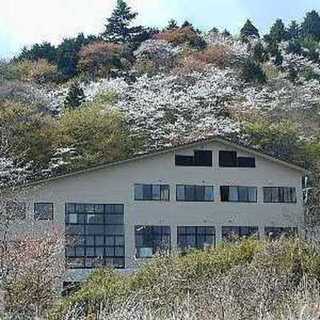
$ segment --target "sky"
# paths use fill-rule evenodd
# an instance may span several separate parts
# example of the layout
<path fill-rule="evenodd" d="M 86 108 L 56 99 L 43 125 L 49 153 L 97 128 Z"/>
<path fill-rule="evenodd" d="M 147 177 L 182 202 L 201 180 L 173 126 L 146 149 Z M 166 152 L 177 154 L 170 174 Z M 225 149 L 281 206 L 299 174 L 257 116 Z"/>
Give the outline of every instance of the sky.
<path fill-rule="evenodd" d="M 33 43 L 47 41 L 58 44 L 63 38 L 73 36 L 80 32 L 97 34 L 103 31 L 103 27 L 107 17 L 110 16 L 116 0 L 0 0 L 0 58 L 10 57 L 19 52 L 24 45 L 29 46 Z M 204 30 L 208 30 L 215 26 L 221 29 L 226 28 L 233 33 L 237 34 L 247 18 L 251 19 L 263 34 L 276 19 L 281 17 L 286 23 L 293 19 L 301 21 L 305 13 L 313 9 L 320 11 L 320 0 L 195 0 L 129 0 L 127 1 L 139 14 L 137 23 L 145 25 L 162 27 L 166 25 L 169 19 L 174 18 L 180 23 L 187 19 L 197 27 Z"/>

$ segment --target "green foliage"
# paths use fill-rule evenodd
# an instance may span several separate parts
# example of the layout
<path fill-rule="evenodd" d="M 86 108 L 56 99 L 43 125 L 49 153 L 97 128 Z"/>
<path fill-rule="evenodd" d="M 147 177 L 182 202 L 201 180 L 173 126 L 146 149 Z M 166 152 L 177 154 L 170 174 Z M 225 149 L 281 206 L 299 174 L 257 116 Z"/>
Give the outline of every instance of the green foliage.
<path fill-rule="evenodd" d="M 301 35 L 301 28 L 299 24 L 295 21 L 292 21 L 289 26 L 288 30 L 287 31 L 287 36 L 289 40 L 294 40 L 298 39 Z"/>
<path fill-rule="evenodd" d="M 235 273 L 241 274 L 242 270 L 254 270 L 261 277 L 267 276 L 271 274 L 279 279 L 285 275 L 293 286 L 297 286 L 304 275 L 317 280 L 320 280 L 320 254 L 318 249 L 311 244 L 298 239 L 283 239 L 276 242 L 271 242 L 248 239 L 236 243 L 222 244 L 214 248 L 203 251 L 195 250 L 184 256 L 174 256 L 154 258 L 151 262 L 145 265 L 133 274 L 125 275 L 108 270 L 100 270 L 94 273 L 78 292 L 63 302 L 61 306 L 54 311 L 51 319 L 61 319 L 64 313 L 72 306 L 83 306 L 86 315 L 94 314 L 103 305 L 107 305 L 110 309 L 121 301 L 126 301 L 131 297 L 140 296 L 145 301 L 149 301 L 151 307 L 160 306 L 169 308 L 174 301 L 187 295 L 193 296 L 198 294 L 197 283 L 200 289 L 214 279 L 217 281 Z"/>
<path fill-rule="evenodd" d="M 310 37 L 319 40 L 320 38 L 320 17 L 318 13 L 314 10 L 311 10 L 313 11 L 307 13 L 305 18 L 301 26 L 302 31 L 302 35 L 305 37 Z"/>
<path fill-rule="evenodd" d="M 242 40 L 242 41 L 246 41 L 247 39 L 251 37 L 258 38 L 260 37 L 258 29 L 254 26 L 250 20 L 248 19 L 240 31 L 240 36 Z"/>
<path fill-rule="evenodd" d="M 241 78 L 246 82 L 250 82 L 263 83 L 266 81 L 266 77 L 261 66 L 257 63 L 251 58 L 249 58 L 241 62 L 240 73 Z"/>
<path fill-rule="evenodd" d="M 135 20 L 138 14 L 132 11 L 132 10 L 127 4 L 124 0 L 117 0 L 117 4 L 110 18 L 106 19 L 108 23 L 105 26 L 105 30 L 102 35 L 105 40 L 109 42 L 118 43 L 129 43 L 135 40 L 136 35 L 140 34 L 144 31 L 142 26 L 137 26 L 131 27 L 132 22 Z"/>
<path fill-rule="evenodd" d="M 286 48 L 287 53 L 291 54 L 289 53 L 300 55 L 302 54 L 302 48 L 301 43 L 297 40 L 292 40 L 290 41 L 289 41 L 287 49 Z"/>
<path fill-rule="evenodd" d="M 264 48 L 263 44 L 260 42 L 259 42 L 254 46 L 253 51 L 253 59 L 258 63 L 262 63 L 267 61 L 268 59 L 268 55 Z"/>
<path fill-rule="evenodd" d="M 179 27 L 177 21 L 174 19 L 170 19 L 167 26 L 164 30 L 164 31 L 168 31 L 178 29 Z"/>
<path fill-rule="evenodd" d="M 22 51 L 18 57 L 18 60 L 29 60 L 36 61 L 40 59 L 44 59 L 48 61 L 50 63 L 55 63 L 56 61 L 56 55 L 57 53 L 56 48 L 50 43 L 48 42 L 44 42 L 40 44 L 35 44 L 29 49 L 28 50 L 25 46 L 22 50 Z"/>
<path fill-rule="evenodd" d="M 69 89 L 68 94 L 65 100 L 64 105 L 67 109 L 68 108 L 74 109 L 80 106 L 85 100 L 85 95 L 83 90 L 80 86 L 78 82 L 77 83 L 76 81 L 72 83 Z"/>
<path fill-rule="evenodd" d="M 273 26 L 272 26 L 270 31 L 269 36 L 272 41 L 279 42 L 287 40 L 288 35 L 284 24 L 282 20 L 281 19 L 277 19 Z"/>

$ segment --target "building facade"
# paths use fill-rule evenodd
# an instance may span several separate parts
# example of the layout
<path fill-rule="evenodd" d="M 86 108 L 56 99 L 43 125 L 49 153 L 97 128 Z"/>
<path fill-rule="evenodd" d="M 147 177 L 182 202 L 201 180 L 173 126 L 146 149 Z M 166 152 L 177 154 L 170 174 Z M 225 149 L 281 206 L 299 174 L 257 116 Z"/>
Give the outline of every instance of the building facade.
<path fill-rule="evenodd" d="M 106 265 L 126 270 L 135 268 L 142 262 L 160 252 L 213 246 L 224 240 L 229 240 L 236 236 L 276 237 L 282 234 L 302 232 L 304 221 L 302 182 L 304 169 L 221 139 L 216 138 L 211 140 L 196 143 L 141 156 L 133 159 L 105 165 L 98 167 L 32 184 L 28 187 L 21 200 L 26 203 L 27 211 L 26 221 L 31 221 L 41 230 L 48 228 L 53 224 L 65 229 L 66 242 L 65 259 L 67 268 L 66 281 L 79 281 L 96 267 Z"/>

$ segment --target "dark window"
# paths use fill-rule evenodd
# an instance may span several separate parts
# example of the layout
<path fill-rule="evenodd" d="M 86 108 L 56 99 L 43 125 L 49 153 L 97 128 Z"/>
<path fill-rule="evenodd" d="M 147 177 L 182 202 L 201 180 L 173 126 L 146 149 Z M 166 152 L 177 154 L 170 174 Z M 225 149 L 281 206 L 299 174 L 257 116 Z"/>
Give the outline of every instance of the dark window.
<path fill-rule="evenodd" d="M 7 201 L 5 204 L 6 212 L 9 217 L 13 220 L 22 220 L 26 219 L 26 203 L 12 200 L 13 201 Z"/>
<path fill-rule="evenodd" d="M 221 186 L 220 188 L 221 200 L 223 202 L 249 202 L 256 203 L 257 201 L 257 187 L 235 186 Z"/>
<path fill-rule="evenodd" d="M 210 167 L 212 167 L 212 151 L 207 151 L 198 150 L 194 151 L 194 162 L 195 166 Z"/>
<path fill-rule="evenodd" d="M 247 168 L 252 168 L 256 167 L 255 160 L 255 158 L 251 157 L 238 157 L 238 167 Z"/>
<path fill-rule="evenodd" d="M 237 152 L 233 151 L 219 151 L 219 166 L 222 167 L 237 167 Z"/>
<path fill-rule="evenodd" d="M 298 228 L 296 227 L 265 227 L 265 235 L 270 239 L 279 239 L 281 236 L 288 237 L 292 236 L 297 235 L 298 231 Z"/>
<path fill-rule="evenodd" d="M 296 190 L 294 187 L 265 187 L 263 188 L 264 196 L 264 202 L 267 203 L 297 203 Z"/>
<path fill-rule="evenodd" d="M 252 168 L 256 167 L 255 158 L 253 157 L 237 157 L 237 152 L 235 151 L 220 151 L 219 154 L 219 166 L 222 167 L 235 167 L 248 168 Z"/>
<path fill-rule="evenodd" d="M 193 156 L 177 155 L 175 157 L 175 165 L 178 166 L 191 166 L 208 167 L 212 167 L 212 151 L 206 150 L 195 150 Z"/>
<path fill-rule="evenodd" d="M 175 158 L 175 165 L 178 166 L 193 166 L 194 164 L 194 157 L 192 156 L 186 156 L 180 155 L 176 155 Z"/>
<path fill-rule="evenodd" d="M 99 204 L 89 204 L 67 203 L 65 220 L 66 224 L 66 248 L 65 253 L 67 260 L 67 264 L 68 268 L 93 268 L 107 266 L 112 266 L 116 268 L 124 268 L 125 264 L 124 227 L 124 209 L 123 205 Z"/>
<path fill-rule="evenodd" d="M 183 250 L 192 249 L 190 248 L 204 249 L 205 247 L 214 246 L 215 244 L 215 227 L 199 226 L 182 226 L 177 228 L 177 239 L 178 247 Z"/>
<path fill-rule="evenodd" d="M 35 203 L 34 206 L 34 219 L 37 220 L 53 220 L 54 209 L 53 204 L 54 203 Z"/>
<path fill-rule="evenodd" d="M 137 258 L 149 258 L 156 254 L 167 254 L 170 249 L 171 241 L 171 234 L 169 226 L 135 226 L 135 238 L 136 254 Z"/>
<path fill-rule="evenodd" d="M 240 238 L 246 238 L 259 235 L 258 234 L 258 227 L 256 226 L 223 226 L 222 229 L 222 237 L 224 241 L 231 241 L 236 240 Z"/>
<path fill-rule="evenodd" d="M 201 202 L 213 202 L 214 200 L 214 187 L 212 186 L 189 185 L 177 185 L 176 188 L 176 200 L 179 201 Z"/>
<path fill-rule="evenodd" d="M 169 201 L 170 199 L 170 186 L 168 185 L 155 185 L 139 184 L 135 184 L 134 189 L 134 199 L 137 201 Z"/>

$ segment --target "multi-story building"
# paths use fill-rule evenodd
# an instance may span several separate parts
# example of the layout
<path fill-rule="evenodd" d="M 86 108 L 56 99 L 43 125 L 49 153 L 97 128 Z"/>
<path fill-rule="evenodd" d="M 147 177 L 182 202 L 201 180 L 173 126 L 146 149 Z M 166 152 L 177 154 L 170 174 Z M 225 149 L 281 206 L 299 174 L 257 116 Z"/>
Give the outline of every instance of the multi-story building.
<path fill-rule="evenodd" d="M 73 241 L 67 243 L 65 251 L 66 265 L 68 269 L 67 276 L 71 281 L 77 281 L 85 277 L 94 267 L 108 265 L 123 269 L 132 269 L 161 250 L 171 250 L 211 246 L 232 236 L 248 236 L 255 235 L 261 238 L 266 236 L 275 237 L 285 233 L 302 232 L 304 220 L 302 181 L 304 169 L 253 150 L 240 146 L 219 138 L 214 138 L 210 140 L 202 141 L 136 157 L 132 159 L 103 165 L 58 177 L 52 178 L 29 185 L 21 201 L 26 202 L 26 220 L 30 221 L 42 228 L 55 224 L 65 228 L 66 238 Z"/>

